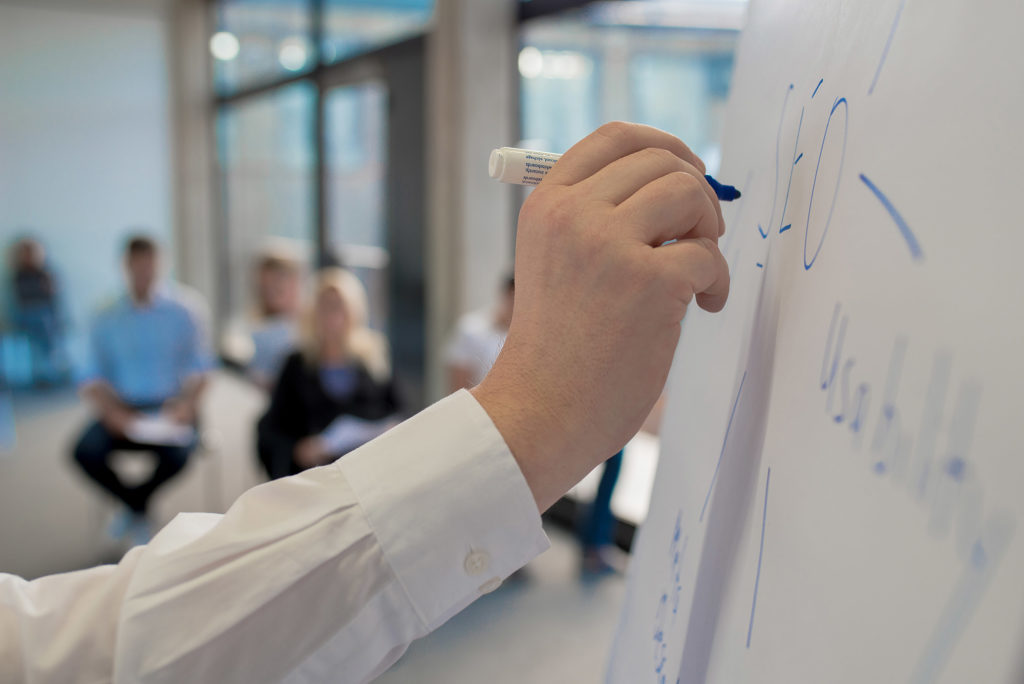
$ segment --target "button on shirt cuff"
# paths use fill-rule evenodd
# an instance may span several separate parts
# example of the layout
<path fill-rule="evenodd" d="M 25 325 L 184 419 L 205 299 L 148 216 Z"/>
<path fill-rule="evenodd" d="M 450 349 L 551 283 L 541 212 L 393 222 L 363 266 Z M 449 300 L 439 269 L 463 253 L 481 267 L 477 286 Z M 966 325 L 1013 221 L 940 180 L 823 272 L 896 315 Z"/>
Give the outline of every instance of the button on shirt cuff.
<path fill-rule="evenodd" d="M 351 486 L 387 558 L 426 631 L 436 628 L 483 593 L 493 590 L 499 583 L 549 546 L 533 496 L 513 456 L 488 415 L 468 391 L 462 390 L 434 405 L 376 440 L 371 449 L 362 448 L 342 458 L 337 464 Z"/>

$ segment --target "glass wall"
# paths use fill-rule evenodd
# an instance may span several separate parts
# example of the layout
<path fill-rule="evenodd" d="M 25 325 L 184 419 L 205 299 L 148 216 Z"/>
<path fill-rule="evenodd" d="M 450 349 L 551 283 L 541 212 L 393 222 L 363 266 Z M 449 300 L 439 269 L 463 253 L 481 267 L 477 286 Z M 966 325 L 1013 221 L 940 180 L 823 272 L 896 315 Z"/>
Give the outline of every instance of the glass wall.
<path fill-rule="evenodd" d="M 434 0 L 220 0 L 212 4 L 214 33 L 211 37 L 210 47 L 214 60 L 214 83 L 217 93 L 226 94 L 313 69 L 319 63 L 335 63 L 424 32 L 432 17 Z M 319 54 L 316 45 L 316 35 L 321 36 Z"/>
<path fill-rule="evenodd" d="M 359 54 L 373 48 L 400 40 L 423 32 L 432 17 L 434 0 L 326 0 L 324 7 L 323 57 L 325 62 L 332 62 Z"/>
<path fill-rule="evenodd" d="M 220 308 L 233 322 L 244 321 L 253 312 L 253 257 L 272 238 L 290 238 L 305 252 L 310 267 L 337 263 L 352 270 L 364 283 L 369 297 L 370 325 L 390 337 L 395 373 L 413 409 L 421 406 L 425 358 L 425 295 L 423 265 L 425 206 L 423 167 L 425 93 L 423 85 L 426 30 L 433 14 L 434 0 L 216 0 L 210 3 L 213 20 L 210 47 L 214 74 L 221 203 L 218 262 L 224 274 Z M 232 326 L 220 326 L 221 353 L 232 362 L 245 363 L 245 345 L 233 345 Z M 395 188 L 401 204 L 386 204 L 388 187 Z"/>
<path fill-rule="evenodd" d="M 328 248 L 342 264 L 356 272 L 366 287 L 370 298 L 371 326 L 382 331 L 386 330 L 388 315 L 387 267 L 389 260 L 384 210 L 386 157 L 387 89 L 382 82 L 372 81 L 356 85 L 337 87 L 327 92 L 325 98 L 325 197 L 327 209 L 327 232 Z"/>
<path fill-rule="evenodd" d="M 312 3 L 307 0 L 221 0 L 213 5 L 215 33 L 211 36 L 210 45 L 213 61 L 215 90 L 219 93 L 227 93 L 309 69 L 314 65 Z"/>
<path fill-rule="evenodd" d="M 679 135 L 703 158 L 713 173 L 720 158 L 721 125 L 738 34 L 744 16 L 745 2 L 722 0 L 715 2 L 600 2 L 576 11 L 524 23 L 518 64 L 521 77 L 522 136 L 525 144 L 561 153 L 602 123 L 615 119 L 646 123 Z"/>
<path fill-rule="evenodd" d="M 217 117 L 218 158 L 220 166 L 228 281 L 226 302 L 229 311 L 237 314 L 248 308 L 252 258 L 269 237 L 293 239 L 310 259 L 315 252 L 316 237 L 315 218 L 315 174 L 314 113 L 316 105 L 316 89 L 310 82 L 299 82 L 225 106 Z"/>

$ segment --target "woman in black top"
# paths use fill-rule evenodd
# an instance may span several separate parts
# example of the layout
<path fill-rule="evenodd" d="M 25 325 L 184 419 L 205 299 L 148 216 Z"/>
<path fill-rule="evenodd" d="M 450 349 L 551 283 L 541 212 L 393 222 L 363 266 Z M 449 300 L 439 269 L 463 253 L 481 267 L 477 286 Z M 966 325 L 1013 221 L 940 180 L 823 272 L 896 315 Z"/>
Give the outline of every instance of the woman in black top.
<path fill-rule="evenodd" d="M 367 328 L 367 306 L 365 290 L 354 274 L 333 267 L 318 274 L 313 302 L 303 322 L 301 348 L 287 358 L 274 388 L 269 408 L 257 425 L 257 446 L 260 459 L 272 479 L 297 473 L 304 469 L 329 462 L 375 437 L 398 422 L 399 403 L 390 374 L 387 344 L 381 335 Z"/>

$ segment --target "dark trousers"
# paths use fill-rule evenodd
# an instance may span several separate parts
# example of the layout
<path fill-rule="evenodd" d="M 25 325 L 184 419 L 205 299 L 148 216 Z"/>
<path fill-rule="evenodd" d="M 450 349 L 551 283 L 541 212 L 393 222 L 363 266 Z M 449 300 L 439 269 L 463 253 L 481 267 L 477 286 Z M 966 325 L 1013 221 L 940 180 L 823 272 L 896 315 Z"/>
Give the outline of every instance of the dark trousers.
<path fill-rule="evenodd" d="M 95 422 L 83 433 L 74 450 L 74 460 L 91 479 L 135 512 L 145 514 L 151 495 L 163 484 L 172 478 L 185 466 L 192 448 L 172 446 L 139 444 L 122 437 L 115 437 L 99 422 Z M 132 487 L 126 486 L 110 466 L 110 455 L 115 450 L 148 451 L 156 457 L 157 465 L 151 477 L 140 485 Z"/>
<path fill-rule="evenodd" d="M 621 450 L 606 461 L 596 496 L 590 508 L 589 515 L 581 530 L 581 541 L 585 549 L 595 548 L 609 544 L 613 542 L 613 528 L 615 519 L 611 510 L 611 503 L 612 495 L 620 473 L 623 455 Z"/>

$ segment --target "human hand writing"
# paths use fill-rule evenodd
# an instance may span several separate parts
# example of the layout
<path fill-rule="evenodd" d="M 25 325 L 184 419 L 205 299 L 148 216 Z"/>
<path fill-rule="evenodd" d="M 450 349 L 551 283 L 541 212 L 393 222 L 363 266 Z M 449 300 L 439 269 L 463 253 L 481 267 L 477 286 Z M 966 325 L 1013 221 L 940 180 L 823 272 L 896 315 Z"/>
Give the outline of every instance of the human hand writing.
<path fill-rule="evenodd" d="M 722 310 L 729 290 L 728 266 L 716 243 L 725 230 L 718 201 L 704 178 L 705 166 L 680 139 L 650 127 L 615 122 L 602 127 L 566 152 L 527 200 L 520 213 L 516 254 L 516 302 L 507 341 L 490 374 L 472 392 L 496 425 L 517 460 L 541 510 L 547 508 L 594 467 L 621 448 L 640 428 L 662 391 L 679 337 L 681 322 L 692 299 L 706 311 Z"/>

